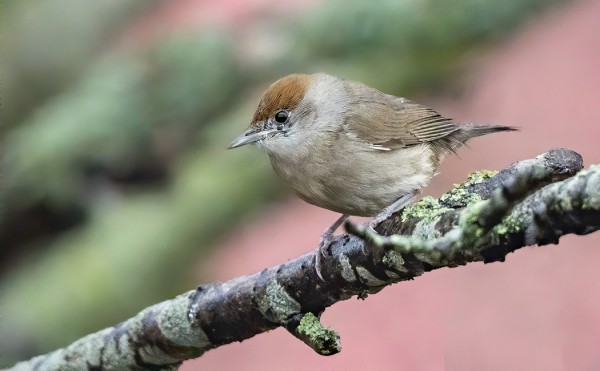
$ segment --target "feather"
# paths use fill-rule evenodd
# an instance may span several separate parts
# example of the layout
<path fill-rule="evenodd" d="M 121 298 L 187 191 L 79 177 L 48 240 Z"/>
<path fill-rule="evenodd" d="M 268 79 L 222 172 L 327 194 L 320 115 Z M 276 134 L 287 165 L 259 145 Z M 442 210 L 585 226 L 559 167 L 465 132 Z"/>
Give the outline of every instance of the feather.
<path fill-rule="evenodd" d="M 435 151 L 448 151 L 453 152 L 471 138 L 495 132 L 517 130 L 516 128 L 505 126 L 481 125 L 457 125 L 450 119 L 442 116 L 434 110 L 404 98 L 389 95 L 361 83 L 348 81 L 346 87 L 350 103 L 347 110 L 343 127 L 348 135 L 359 139 L 367 143 L 371 149 L 388 151 L 428 143 L 433 145 Z"/>
<path fill-rule="evenodd" d="M 347 110 L 344 126 L 348 132 L 355 135 L 376 149 L 397 149 L 434 141 L 446 137 L 459 130 L 459 126 L 453 123 L 451 119 L 443 117 L 434 110 L 406 99 L 386 94 L 357 82 L 348 82 L 349 96 L 353 98 Z"/>

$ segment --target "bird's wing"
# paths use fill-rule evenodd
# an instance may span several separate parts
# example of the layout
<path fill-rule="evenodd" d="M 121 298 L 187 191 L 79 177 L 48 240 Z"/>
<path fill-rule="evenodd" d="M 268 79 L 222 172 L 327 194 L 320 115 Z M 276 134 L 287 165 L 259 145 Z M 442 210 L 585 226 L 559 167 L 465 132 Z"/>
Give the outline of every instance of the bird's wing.
<path fill-rule="evenodd" d="M 347 109 L 344 127 L 350 135 L 356 136 L 360 139 L 370 144 L 374 149 L 383 150 L 391 150 L 433 141 L 446 137 L 460 129 L 449 119 L 443 117 L 434 110 L 406 99 L 385 94 L 375 89 L 356 83 L 359 86 L 350 86 L 352 100 Z"/>

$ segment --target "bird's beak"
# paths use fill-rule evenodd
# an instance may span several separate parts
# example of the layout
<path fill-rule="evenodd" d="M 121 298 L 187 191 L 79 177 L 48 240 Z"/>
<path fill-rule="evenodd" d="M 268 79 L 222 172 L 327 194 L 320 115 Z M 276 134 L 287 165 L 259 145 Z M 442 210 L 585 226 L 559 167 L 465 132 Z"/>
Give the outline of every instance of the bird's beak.
<path fill-rule="evenodd" d="M 254 143 L 264 139 L 270 134 L 277 131 L 277 129 L 270 129 L 257 132 L 254 132 L 255 129 L 249 129 L 234 140 L 227 148 L 230 149 L 236 148 L 244 145 Z"/>

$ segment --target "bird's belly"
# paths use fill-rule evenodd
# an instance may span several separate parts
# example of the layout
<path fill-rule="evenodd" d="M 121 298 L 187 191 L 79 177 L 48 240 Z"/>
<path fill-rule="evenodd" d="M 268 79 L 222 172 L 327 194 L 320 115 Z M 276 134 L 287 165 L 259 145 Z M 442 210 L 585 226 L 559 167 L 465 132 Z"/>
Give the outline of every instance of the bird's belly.
<path fill-rule="evenodd" d="M 426 145 L 386 152 L 372 150 L 347 153 L 342 157 L 332 154 L 324 161 L 308 158 L 296 162 L 286 161 L 282 163 L 271 157 L 271 162 L 275 171 L 285 182 L 291 186 L 302 199 L 317 206 L 341 213 L 359 216 L 374 216 L 406 193 L 423 188 L 435 173 L 430 159 L 431 151 Z"/>

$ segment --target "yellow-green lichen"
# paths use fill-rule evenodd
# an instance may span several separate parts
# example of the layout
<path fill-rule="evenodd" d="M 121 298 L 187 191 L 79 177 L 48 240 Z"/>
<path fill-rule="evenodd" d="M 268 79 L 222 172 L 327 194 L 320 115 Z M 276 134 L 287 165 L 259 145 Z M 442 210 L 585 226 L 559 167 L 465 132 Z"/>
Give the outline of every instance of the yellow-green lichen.
<path fill-rule="evenodd" d="M 509 234 L 518 233 L 523 229 L 523 223 L 517 218 L 513 216 L 508 216 L 499 224 L 494 227 L 491 232 L 491 239 L 492 243 L 496 245 L 507 239 Z"/>
<path fill-rule="evenodd" d="M 324 355 L 328 355 L 337 353 L 341 351 L 340 338 L 336 332 L 323 326 L 315 315 L 311 312 L 304 314 L 296 330 L 297 333 L 302 336 L 307 338 L 311 347 L 318 353 Z"/>
<path fill-rule="evenodd" d="M 440 197 L 440 201 L 452 204 L 459 204 L 464 205 L 476 202 L 481 201 L 481 197 L 478 195 L 467 191 L 467 188 L 472 185 L 480 183 L 496 175 L 499 171 L 491 170 L 482 170 L 480 171 L 472 172 L 464 183 L 456 184 L 451 190 Z"/>
<path fill-rule="evenodd" d="M 479 170 L 481 171 L 476 171 L 469 174 L 467 181 L 463 183 L 465 186 L 474 184 L 478 184 L 498 174 L 498 170 Z"/>
<path fill-rule="evenodd" d="M 467 207 L 463 212 L 458 223 L 458 229 L 461 230 L 461 236 L 455 243 L 457 248 L 461 249 L 465 247 L 472 247 L 475 243 L 484 233 L 483 229 L 479 226 L 479 219 L 481 211 L 488 205 L 489 200 L 485 200 L 470 204 Z"/>
<path fill-rule="evenodd" d="M 468 192 L 464 186 L 464 182 L 463 184 L 457 185 L 451 190 L 440 197 L 440 201 L 452 204 L 457 204 L 464 205 L 476 202 L 481 201 L 481 197 L 477 194 Z"/>
<path fill-rule="evenodd" d="M 428 196 L 422 198 L 419 202 L 406 207 L 403 211 L 401 217 L 402 222 L 406 222 L 409 218 L 413 218 L 427 222 L 431 222 L 436 220 L 439 216 L 451 210 L 451 209 L 447 207 L 441 206 L 438 200 Z"/>

